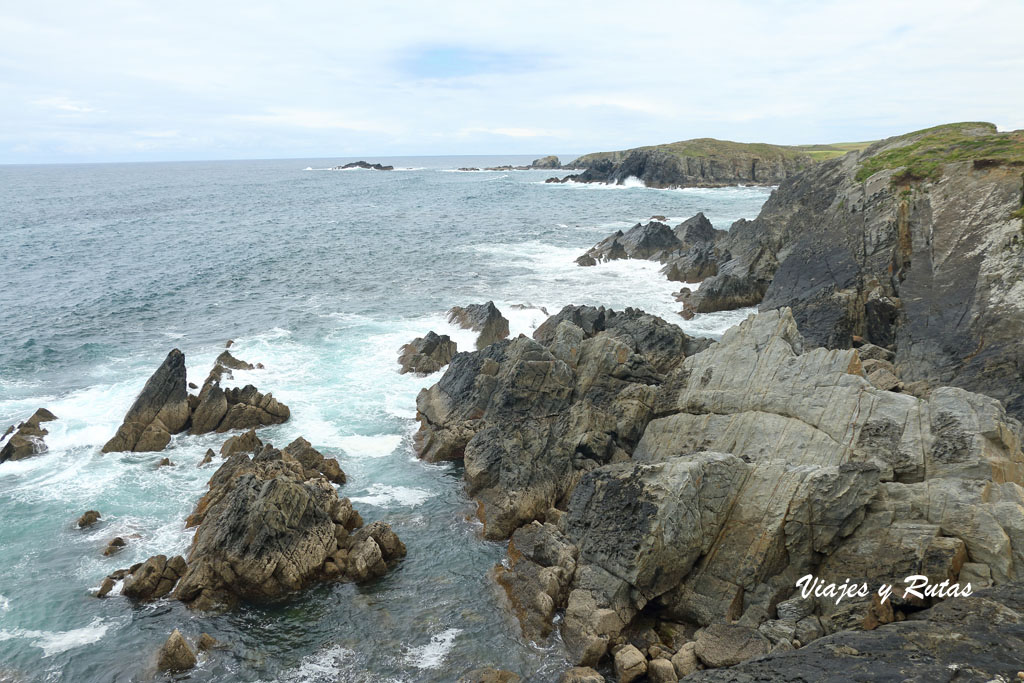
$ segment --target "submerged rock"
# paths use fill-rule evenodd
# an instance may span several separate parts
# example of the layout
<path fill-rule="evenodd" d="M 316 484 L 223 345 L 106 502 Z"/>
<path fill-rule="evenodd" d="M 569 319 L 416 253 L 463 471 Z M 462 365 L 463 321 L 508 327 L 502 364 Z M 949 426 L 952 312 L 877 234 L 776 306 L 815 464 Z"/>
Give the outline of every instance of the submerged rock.
<path fill-rule="evenodd" d="M 116 434 L 101 448 L 103 453 L 126 451 L 161 451 L 170 441 L 171 435 L 185 430 L 190 418 L 184 353 L 174 348 L 161 365 L 146 383 L 142 391 L 128 411 Z"/>
<path fill-rule="evenodd" d="M 47 422 L 57 420 L 56 416 L 45 408 L 39 408 L 31 417 L 16 426 L 10 426 L 4 435 L 5 441 L 0 438 L 0 463 L 10 460 L 14 461 L 23 459 L 46 452 L 47 448 L 43 438 L 49 433 L 41 424 Z"/>
<path fill-rule="evenodd" d="M 464 329 L 480 332 L 476 342 L 476 348 L 481 349 L 493 343 L 509 337 L 509 323 L 495 306 L 492 300 L 484 304 L 473 304 L 464 308 L 457 306 L 448 311 L 448 321 L 457 324 Z"/>
<path fill-rule="evenodd" d="M 413 373 L 427 375 L 437 371 L 449 363 L 457 351 L 457 344 L 447 335 L 438 335 L 431 330 L 423 337 L 418 337 L 401 348 L 398 361 L 401 366 L 400 374 Z"/>
<path fill-rule="evenodd" d="M 456 683 L 518 683 L 522 680 L 520 676 L 514 673 L 509 671 L 487 668 L 483 669 L 476 669 L 465 674 L 458 679 Z"/>

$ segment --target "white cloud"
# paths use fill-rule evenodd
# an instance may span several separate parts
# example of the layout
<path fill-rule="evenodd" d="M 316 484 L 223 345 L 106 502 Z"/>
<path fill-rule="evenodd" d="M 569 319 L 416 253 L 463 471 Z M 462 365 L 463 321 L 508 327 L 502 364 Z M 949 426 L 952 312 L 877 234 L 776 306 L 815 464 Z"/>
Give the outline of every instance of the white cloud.
<path fill-rule="evenodd" d="M 471 127 L 458 130 L 458 134 L 463 137 L 478 134 L 484 134 L 515 138 L 527 138 L 548 137 L 553 138 L 564 134 L 564 131 L 560 131 L 547 129 L 533 128 L 503 127 L 494 128 L 480 127 Z"/>
<path fill-rule="evenodd" d="M 79 114 L 102 112 L 103 110 L 92 107 L 85 103 L 61 96 L 55 96 L 34 100 L 33 104 L 44 108 Z"/>
<path fill-rule="evenodd" d="M 394 128 L 385 125 L 379 122 L 356 119 L 337 112 L 294 108 L 271 108 L 267 113 L 259 114 L 234 115 L 230 117 L 234 120 L 248 123 L 289 128 L 297 128 L 327 130 L 336 129 L 364 132 L 393 132 Z"/>

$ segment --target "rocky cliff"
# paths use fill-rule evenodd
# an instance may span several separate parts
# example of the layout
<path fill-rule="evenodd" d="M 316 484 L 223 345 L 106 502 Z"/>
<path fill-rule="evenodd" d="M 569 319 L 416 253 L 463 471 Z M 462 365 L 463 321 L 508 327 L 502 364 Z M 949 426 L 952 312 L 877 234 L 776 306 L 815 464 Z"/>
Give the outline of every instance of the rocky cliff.
<path fill-rule="evenodd" d="M 575 182 L 595 182 L 611 184 L 622 184 L 630 177 L 637 178 L 649 187 L 663 188 L 678 187 L 708 187 L 744 184 L 774 185 L 814 164 L 813 158 L 798 147 L 789 147 L 757 143 L 740 143 L 705 138 L 620 151 L 589 154 L 580 157 L 564 168 L 586 169 L 581 173 L 572 177 Z"/>
<path fill-rule="evenodd" d="M 819 164 L 781 184 L 754 221 L 739 221 L 715 244 L 717 273 L 689 297 L 688 304 L 699 313 L 760 303 L 761 310 L 790 306 L 801 332 L 811 344 L 848 349 L 858 337 L 895 350 L 895 364 L 904 380 L 954 385 L 1000 398 L 1014 416 L 1024 417 L 1024 348 L 1018 343 L 1024 333 L 1024 244 L 1021 211 L 1024 200 L 1024 132 L 998 133 L 992 124 L 953 124 L 881 141 L 863 151 Z"/>

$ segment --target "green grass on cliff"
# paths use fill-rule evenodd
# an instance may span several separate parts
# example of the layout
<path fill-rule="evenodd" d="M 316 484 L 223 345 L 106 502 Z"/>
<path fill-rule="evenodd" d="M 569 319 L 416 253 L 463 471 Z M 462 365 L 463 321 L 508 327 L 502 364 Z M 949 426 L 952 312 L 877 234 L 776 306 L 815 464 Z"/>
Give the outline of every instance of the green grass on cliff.
<path fill-rule="evenodd" d="M 943 125 L 915 132 L 886 141 L 886 149 L 863 160 L 855 177 L 860 182 L 883 170 L 902 169 L 893 178 L 894 183 L 925 180 L 934 180 L 940 177 L 944 164 L 962 161 L 988 162 L 999 164 L 1011 163 L 1024 165 L 1024 130 L 1000 134 L 992 123 L 969 122 Z"/>
<path fill-rule="evenodd" d="M 758 158 L 766 160 L 804 160 L 808 163 L 827 160 L 841 156 L 851 151 L 860 151 L 870 146 L 874 142 L 865 142 L 787 146 L 762 143 L 743 143 L 707 138 L 696 139 L 641 147 L 617 151 L 586 154 L 575 160 L 579 165 L 587 165 L 599 160 L 607 159 L 617 163 L 634 151 L 660 151 L 680 157 L 703 158 Z"/>

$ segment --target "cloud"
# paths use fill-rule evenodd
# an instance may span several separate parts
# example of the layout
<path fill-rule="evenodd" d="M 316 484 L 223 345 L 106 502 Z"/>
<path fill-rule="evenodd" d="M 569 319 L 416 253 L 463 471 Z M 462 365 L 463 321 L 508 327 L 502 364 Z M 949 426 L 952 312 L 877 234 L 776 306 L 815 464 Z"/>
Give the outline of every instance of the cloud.
<path fill-rule="evenodd" d="M 394 128 L 379 122 L 355 119 L 339 112 L 294 108 L 272 108 L 265 113 L 257 114 L 234 115 L 229 118 L 236 121 L 254 124 L 288 128 L 295 128 L 325 130 L 345 130 L 361 132 L 393 132 Z"/>
<path fill-rule="evenodd" d="M 479 127 L 473 127 L 460 129 L 457 134 L 463 137 L 478 134 L 482 134 L 516 138 L 530 138 L 545 137 L 554 138 L 564 134 L 564 131 L 546 129 L 530 128 L 504 127 L 493 128 Z"/>
<path fill-rule="evenodd" d="M 85 103 L 61 96 L 50 97 L 34 100 L 33 104 L 44 108 L 79 114 L 103 112 L 103 110 L 92 107 Z"/>

